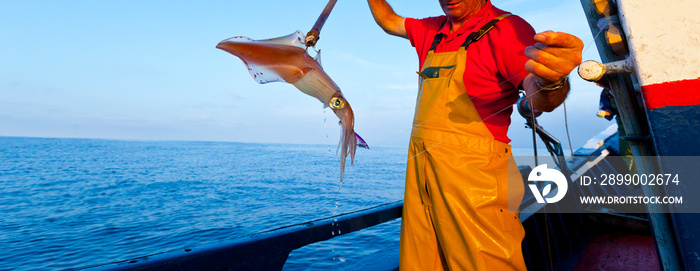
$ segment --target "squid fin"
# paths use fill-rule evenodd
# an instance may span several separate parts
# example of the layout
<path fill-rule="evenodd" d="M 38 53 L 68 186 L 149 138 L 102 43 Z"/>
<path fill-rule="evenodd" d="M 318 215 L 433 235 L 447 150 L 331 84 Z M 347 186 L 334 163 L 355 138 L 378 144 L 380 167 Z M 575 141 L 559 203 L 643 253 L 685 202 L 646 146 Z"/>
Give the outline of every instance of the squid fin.
<path fill-rule="evenodd" d="M 303 41 L 305 38 L 303 34 L 299 30 L 293 33 L 286 36 L 279 37 L 270 39 L 266 39 L 254 41 L 255 42 L 273 44 L 293 46 L 303 49 L 307 49 Z"/>
<path fill-rule="evenodd" d="M 316 56 L 315 55 L 314 59 L 319 65 L 320 66 L 322 67 L 321 58 L 321 50 L 318 50 L 318 52 Z"/>
<path fill-rule="evenodd" d="M 242 36 L 233 37 L 220 42 L 217 48 L 224 49 L 221 45 L 228 43 L 245 45 L 258 44 L 256 45 L 265 44 L 280 45 L 296 47 L 304 50 L 307 48 L 303 42 L 305 37 L 299 30 L 289 35 L 270 39 L 254 40 L 250 38 Z M 242 59 L 252 77 L 259 83 L 263 84 L 271 82 L 282 82 L 286 81 L 281 74 L 275 70 L 280 68 L 276 66 L 271 66 L 264 64 L 257 63 L 254 61 L 247 61 L 248 55 L 241 52 L 235 53 L 230 50 L 226 50 Z"/>
<path fill-rule="evenodd" d="M 355 135 L 357 139 L 357 146 L 362 148 L 369 149 L 371 149 L 370 148 L 366 142 L 361 136 L 356 133 L 355 134 Z"/>

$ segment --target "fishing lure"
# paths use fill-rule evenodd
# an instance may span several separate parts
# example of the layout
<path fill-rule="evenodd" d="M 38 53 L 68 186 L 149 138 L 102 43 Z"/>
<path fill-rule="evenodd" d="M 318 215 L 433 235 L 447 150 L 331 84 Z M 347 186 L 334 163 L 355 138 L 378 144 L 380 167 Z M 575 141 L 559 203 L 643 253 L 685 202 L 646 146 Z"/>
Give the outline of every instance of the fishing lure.
<path fill-rule="evenodd" d="M 314 59 L 306 52 L 305 38 L 299 30 L 287 36 L 263 40 L 253 40 L 249 38 L 240 36 L 221 41 L 216 47 L 234 55 L 238 57 L 244 62 L 253 78 L 260 84 L 272 82 L 288 82 L 304 93 L 320 100 L 326 107 L 330 107 L 340 120 L 341 132 L 338 148 L 340 152 L 340 177 L 342 183 L 346 158 L 349 154 L 352 164 L 357 146 L 369 149 L 367 143 L 358 135 L 354 131 L 354 112 L 338 87 L 322 68 L 320 62 L 320 52 Z"/>

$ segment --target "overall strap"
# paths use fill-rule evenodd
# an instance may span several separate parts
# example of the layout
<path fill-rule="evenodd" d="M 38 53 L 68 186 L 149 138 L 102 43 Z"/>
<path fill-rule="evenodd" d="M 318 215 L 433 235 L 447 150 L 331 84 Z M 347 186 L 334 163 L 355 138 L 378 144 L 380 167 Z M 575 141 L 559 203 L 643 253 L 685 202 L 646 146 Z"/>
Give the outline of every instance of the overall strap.
<path fill-rule="evenodd" d="M 478 30 L 478 31 L 470 33 L 465 41 L 462 46 L 466 49 L 470 44 L 479 40 L 487 34 L 491 30 L 495 27 L 495 24 L 504 18 L 513 15 L 508 13 L 497 17 L 487 23 Z M 438 45 L 444 37 L 444 34 L 438 33 L 435 37 L 429 51 L 434 51 Z"/>
<path fill-rule="evenodd" d="M 429 51 L 434 51 L 445 35 L 441 33 L 437 33 L 434 38 L 433 43 L 432 43 L 430 48 Z M 442 24 L 443 26 L 450 22 L 449 21 L 448 18 L 445 18 L 445 22 Z"/>
<path fill-rule="evenodd" d="M 503 14 L 490 21 L 480 28 L 478 31 L 470 33 L 465 42 L 462 46 L 466 49 L 470 44 L 479 40 L 484 36 L 491 30 L 494 28 L 495 24 L 501 20 L 502 19 L 511 15 L 513 14 Z"/>

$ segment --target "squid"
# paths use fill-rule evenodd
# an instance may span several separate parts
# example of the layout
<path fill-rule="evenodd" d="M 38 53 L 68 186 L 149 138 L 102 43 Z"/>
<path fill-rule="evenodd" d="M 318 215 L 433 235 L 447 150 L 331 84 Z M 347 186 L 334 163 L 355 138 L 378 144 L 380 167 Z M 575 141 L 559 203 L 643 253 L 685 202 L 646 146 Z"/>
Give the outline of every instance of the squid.
<path fill-rule="evenodd" d="M 253 40 L 249 38 L 240 36 L 227 39 L 219 43 L 216 47 L 238 57 L 243 61 L 254 80 L 261 84 L 272 82 L 285 82 L 291 84 L 304 93 L 316 98 L 323 103 L 324 108 L 330 107 L 339 119 L 341 128 L 340 141 L 336 153 L 340 152 L 340 181 L 343 181 L 345 162 L 348 154 L 353 164 L 357 146 L 369 149 L 367 143 L 358 135 L 354 131 L 354 114 L 351 107 L 336 84 L 323 70 L 320 63 L 320 52 L 314 59 L 309 55 L 305 43 L 305 38 L 299 30 L 289 35 L 277 38 L 262 40 Z"/>

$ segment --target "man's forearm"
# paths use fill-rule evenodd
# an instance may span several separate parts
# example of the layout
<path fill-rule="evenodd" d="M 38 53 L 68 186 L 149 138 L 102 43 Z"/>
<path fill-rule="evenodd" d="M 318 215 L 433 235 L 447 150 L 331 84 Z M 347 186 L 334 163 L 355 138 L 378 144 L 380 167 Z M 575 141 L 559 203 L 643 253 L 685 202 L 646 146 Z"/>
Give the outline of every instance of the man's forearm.
<path fill-rule="evenodd" d="M 369 7 L 376 22 L 386 33 L 400 37 L 407 38 L 407 34 L 404 25 L 404 18 L 396 14 L 390 5 L 384 0 L 368 0 Z"/>

